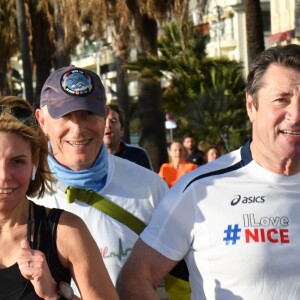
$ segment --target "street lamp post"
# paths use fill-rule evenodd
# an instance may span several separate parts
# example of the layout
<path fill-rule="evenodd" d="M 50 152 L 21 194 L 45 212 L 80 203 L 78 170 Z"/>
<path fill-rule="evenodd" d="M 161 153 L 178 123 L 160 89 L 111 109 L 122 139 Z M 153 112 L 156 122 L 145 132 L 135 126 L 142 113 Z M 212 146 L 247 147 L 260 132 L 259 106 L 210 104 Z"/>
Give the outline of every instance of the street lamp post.
<path fill-rule="evenodd" d="M 166 114 L 165 128 L 169 130 L 170 130 L 170 142 L 174 141 L 173 140 L 173 129 L 176 129 L 177 128 L 177 124 L 176 123 L 173 119 L 171 114 Z"/>
<path fill-rule="evenodd" d="M 96 72 L 100 77 L 101 75 L 101 48 L 102 44 L 101 41 L 97 40 L 99 41 L 94 41 L 93 43 L 95 51 L 94 56 L 95 54 L 96 62 Z"/>

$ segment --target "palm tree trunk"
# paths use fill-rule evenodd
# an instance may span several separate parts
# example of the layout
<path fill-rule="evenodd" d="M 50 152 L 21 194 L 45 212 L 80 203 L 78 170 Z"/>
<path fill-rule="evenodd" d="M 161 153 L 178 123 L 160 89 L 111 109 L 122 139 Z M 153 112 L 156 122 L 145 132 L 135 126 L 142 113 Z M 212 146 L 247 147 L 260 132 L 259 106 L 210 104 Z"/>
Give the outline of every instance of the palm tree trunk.
<path fill-rule="evenodd" d="M 258 55 L 265 50 L 264 39 L 263 22 L 261 8 L 260 4 L 260 0 L 246 0 L 245 6 L 246 16 L 247 41 L 249 49 L 251 60 L 254 60 L 256 57 Z"/>
<path fill-rule="evenodd" d="M 45 34 L 45 32 L 50 32 L 49 22 L 46 15 L 44 10 L 36 10 L 36 4 L 30 3 L 29 9 L 30 9 L 32 27 L 35 29 L 32 32 L 32 53 L 33 63 L 35 67 L 36 81 L 35 92 L 36 98 L 39 98 L 41 91 L 43 85 L 50 73 L 52 65 L 52 59 L 54 55 L 55 48 L 53 47 L 53 43 L 50 38 L 49 34 Z"/>
<path fill-rule="evenodd" d="M 32 79 L 32 68 L 30 51 L 29 44 L 28 35 L 28 31 L 26 23 L 26 19 L 25 8 L 24 0 L 16 0 L 17 21 L 18 25 L 18 30 L 20 42 L 22 59 L 23 73 L 25 88 L 25 96 L 26 100 L 32 103 L 34 101 L 34 97 Z"/>
<path fill-rule="evenodd" d="M 56 39 L 57 47 L 56 54 L 57 52 L 56 61 L 56 65 L 55 63 L 56 68 L 58 68 L 66 66 L 70 64 L 70 60 L 69 56 L 66 52 L 66 50 L 64 46 L 64 31 L 61 25 L 62 22 L 59 9 L 59 2 L 58 0 L 54 0 L 54 19 L 56 30 Z"/>
<path fill-rule="evenodd" d="M 128 93 L 128 87 L 126 75 L 126 69 L 123 68 L 123 61 L 118 57 L 116 57 L 117 83 L 116 81 L 117 87 L 117 97 L 118 105 L 122 113 L 124 120 L 124 133 L 122 139 L 125 143 L 130 143 L 130 117 L 129 119 L 130 111 L 130 99 Z"/>
<path fill-rule="evenodd" d="M 168 161 L 167 149 L 164 122 L 164 115 L 162 112 L 160 103 L 161 99 L 161 91 L 160 82 L 156 82 L 150 79 L 141 79 L 139 83 L 139 109 L 140 131 L 140 136 L 139 145 L 145 148 L 151 160 L 154 171 L 158 172 L 162 164 Z"/>
<path fill-rule="evenodd" d="M 7 61 L 4 61 L 0 62 L 0 97 L 4 96 L 5 95 L 9 95 L 13 93 L 11 86 L 8 84 L 11 83 L 7 80 L 8 78 L 8 65 Z"/>
<path fill-rule="evenodd" d="M 160 167 L 163 163 L 168 161 L 166 138 L 164 123 L 164 115 L 161 106 L 162 93 L 160 83 L 152 79 L 139 79 L 139 107 L 140 135 L 139 145 L 145 148 L 151 160 L 154 171 L 158 172 Z M 135 15 L 135 21 L 138 55 L 142 56 L 148 53 L 157 53 L 157 24 L 155 20 L 151 19 L 146 15 L 141 15 L 136 12 Z"/>

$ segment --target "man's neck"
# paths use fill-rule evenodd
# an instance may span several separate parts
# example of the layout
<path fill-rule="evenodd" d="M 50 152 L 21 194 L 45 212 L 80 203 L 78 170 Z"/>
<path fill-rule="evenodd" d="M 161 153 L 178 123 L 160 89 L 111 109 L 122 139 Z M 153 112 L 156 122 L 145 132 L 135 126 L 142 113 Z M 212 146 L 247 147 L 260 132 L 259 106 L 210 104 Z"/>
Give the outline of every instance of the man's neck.
<path fill-rule="evenodd" d="M 108 152 L 108 153 L 112 154 L 119 153 L 117 152 L 121 151 L 121 144 L 120 142 L 116 144 L 114 144 L 106 145 Z"/>
<path fill-rule="evenodd" d="M 187 156 L 189 156 L 193 154 L 193 149 L 186 149 L 187 151 Z"/>

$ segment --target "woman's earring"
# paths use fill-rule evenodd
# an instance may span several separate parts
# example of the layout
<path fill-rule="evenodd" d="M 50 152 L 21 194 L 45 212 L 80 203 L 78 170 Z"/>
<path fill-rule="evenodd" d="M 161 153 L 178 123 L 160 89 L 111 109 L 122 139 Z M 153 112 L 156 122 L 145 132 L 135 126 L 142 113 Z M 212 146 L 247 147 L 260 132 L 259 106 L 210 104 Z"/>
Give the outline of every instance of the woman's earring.
<path fill-rule="evenodd" d="M 32 169 L 31 180 L 33 180 L 34 182 L 35 178 L 35 177 L 37 169 L 35 165 L 33 165 Z"/>

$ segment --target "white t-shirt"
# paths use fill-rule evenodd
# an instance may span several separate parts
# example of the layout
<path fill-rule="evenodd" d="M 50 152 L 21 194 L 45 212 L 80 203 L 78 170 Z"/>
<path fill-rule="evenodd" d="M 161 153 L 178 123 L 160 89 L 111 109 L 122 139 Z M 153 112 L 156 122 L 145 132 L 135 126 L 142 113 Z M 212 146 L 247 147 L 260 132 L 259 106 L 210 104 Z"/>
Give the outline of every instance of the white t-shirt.
<path fill-rule="evenodd" d="M 248 143 L 242 148 L 230 153 L 183 176 L 178 182 L 167 194 L 156 210 L 149 225 L 141 235 L 142 240 L 168 258 L 178 261 L 184 257 L 189 268 L 192 293 L 192 299 L 245 300 L 294 299 L 300 299 L 300 174 L 292 176 L 282 176 L 268 171 L 253 161 Z"/>
<path fill-rule="evenodd" d="M 106 184 L 99 192 L 99 194 L 115 203 L 131 213 L 148 225 L 158 201 L 162 199 L 168 189 L 166 183 L 154 172 L 129 161 L 109 154 L 108 157 L 108 174 Z M 131 253 L 134 244 L 138 237 L 132 230 L 100 211 L 78 200 L 70 204 L 66 200 L 65 188 L 58 184 L 57 191 L 54 195 L 46 195 L 41 199 L 33 199 L 37 203 L 52 208 L 60 208 L 73 213 L 79 216 L 84 220 L 97 243 L 104 260 L 105 265 L 114 284 L 115 284 L 119 271 Z"/>

